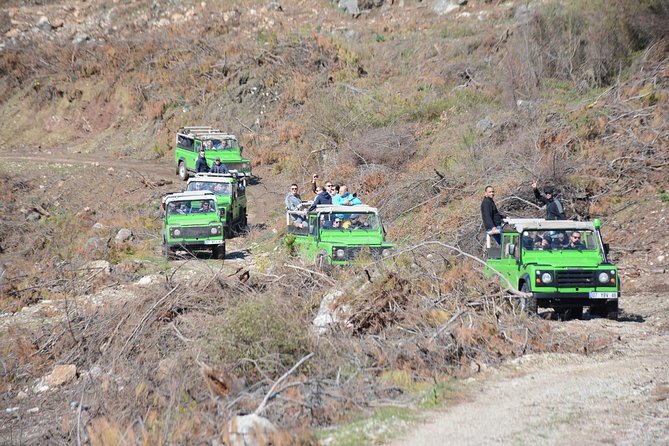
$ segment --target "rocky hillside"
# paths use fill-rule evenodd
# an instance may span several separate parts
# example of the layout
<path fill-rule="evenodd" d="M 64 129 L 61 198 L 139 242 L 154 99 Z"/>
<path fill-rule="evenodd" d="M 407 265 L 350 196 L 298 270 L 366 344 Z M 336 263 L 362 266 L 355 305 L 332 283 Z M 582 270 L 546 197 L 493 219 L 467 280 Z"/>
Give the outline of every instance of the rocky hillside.
<path fill-rule="evenodd" d="M 530 187 L 533 180 L 557 187 L 570 219 L 600 218 L 623 277 L 624 293 L 664 292 L 669 261 L 665 210 L 669 201 L 669 2 L 471 0 L 236 1 L 89 1 L 4 1 L 0 7 L 0 347 L 0 438 L 11 444 L 232 443 L 242 422 L 262 423 L 277 444 L 309 444 L 341 438 L 329 428 L 364 415 L 406 420 L 406 408 L 433 407 L 453 397 L 449 379 L 470 376 L 529 353 L 598 351 L 617 345 L 613 332 L 525 317 L 509 304 L 507 294 L 483 275 L 481 265 L 461 254 L 481 255 L 483 239 L 479 208 L 484 185 L 494 184 L 501 212 L 514 217 L 541 217 Z M 229 258 L 222 264 L 203 258 L 169 262 L 160 256 L 160 197 L 183 186 L 174 174 L 174 135 L 179 126 L 208 124 L 238 134 L 259 178 L 249 189 L 250 229 L 230 241 Z M 366 203 L 379 207 L 390 239 L 404 251 L 390 266 L 362 263 L 355 268 L 318 271 L 284 251 L 283 198 L 291 182 L 308 192 L 314 171 L 323 179 L 349 185 Z M 313 330 L 312 321 L 321 315 L 344 321 L 331 330 Z"/>

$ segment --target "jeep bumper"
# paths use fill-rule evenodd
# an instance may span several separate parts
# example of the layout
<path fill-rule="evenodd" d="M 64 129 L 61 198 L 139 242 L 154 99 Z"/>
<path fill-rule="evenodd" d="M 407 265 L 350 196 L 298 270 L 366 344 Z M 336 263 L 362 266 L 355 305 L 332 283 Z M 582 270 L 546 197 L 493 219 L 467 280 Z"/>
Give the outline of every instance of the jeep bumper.
<path fill-rule="evenodd" d="M 600 294 L 592 294 L 588 292 L 534 292 L 537 302 L 540 307 L 548 307 L 557 308 L 577 306 L 585 306 L 602 305 L 611 302 L 617 302 L 620 296 L 620 292 L 616 291 L 614 292 L 604 292 Z"/>

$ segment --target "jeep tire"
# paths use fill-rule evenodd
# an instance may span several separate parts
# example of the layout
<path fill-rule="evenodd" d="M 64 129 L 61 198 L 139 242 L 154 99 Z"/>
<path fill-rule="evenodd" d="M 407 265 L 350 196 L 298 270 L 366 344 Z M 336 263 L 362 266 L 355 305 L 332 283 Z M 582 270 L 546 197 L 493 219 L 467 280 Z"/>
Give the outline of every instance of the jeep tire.
<path fill-rule="evenodd" d="M 519 306 L 521 310 L 525 311 L 528 315 L 536 315 L 538 311 L 538 306 L 536 297 L 532 294 L 532 296 L 528 298 L 524 297 L 518 297 L 517 300 Z M 524 282 L 521 288 L 521 292 L 526 293 L 532 293 L 530 287 L 529 282 Z"/>
<path fill-rule="evenodd" d="M 217 259 L 222 260 L 225 258 L 226 253 L 225 244 L 223 244 L 217 246 L 213 248 L 212 249 L 213 256 Z"/>
<path fill-rule="evenodd" d="M 179 176 L 182 181 L 187 181 L 189 177 L 189 174 L 185 164 L 184 161 L 179 161 L 178 167 L 177 170 Z"/>
<path fill-rule="evenodd" d="M 612 320 L 617 320 L 619 314 L 618 301 L 608 302 L 604 304 L 596 305 L 591 305 L 589 311 L 591 315 L 606 318 Z"/>
<path fill-rule="evenodd" d="M 175 253 L 170 246 L 163 245 L 163 255 L 169 260 L 173 260 L 176 258 L 176 254 Z"/>

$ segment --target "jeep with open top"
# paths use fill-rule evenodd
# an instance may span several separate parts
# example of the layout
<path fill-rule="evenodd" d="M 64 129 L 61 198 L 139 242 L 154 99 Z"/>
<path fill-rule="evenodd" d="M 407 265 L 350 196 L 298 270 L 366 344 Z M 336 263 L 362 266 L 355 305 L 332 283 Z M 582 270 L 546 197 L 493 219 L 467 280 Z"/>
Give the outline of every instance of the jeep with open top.
<path fill-rule="evenodd" d="M 385 242 L 385 233 L 380 216 L 376 208 L 365 205 L 346 206 L 338 205 L 320 205 L 311 211 L 307 210 L 311 203 L 306 201 L 298 211 L 287 211 L 286 218 L 288 237 L 296 251 L 308 261 L 320 265 L 328 264 L 333 265 L 343 265 L 350 264 L 366 252 L 373 259 L 380 259 L 391 254 L 394 245 Z"/>
<path fill-rule="evenodd" d="M 209 126 L 188 126 L 180 129 L 176 135 L 176 142 L 175 157 L 177 173 L 184 182 L 195 171 L 195 166 L 200 150 L 204 150 L 206 159 L 210 166 L 218 157 L 229 170 L 234 170 L 245 173 L 247 177 L 251 175 L 251 161 L 242 157 L 243 148 L 235 136 Z"/>
<path fill-rule="evenodd" d="M 584 307 L 589 307 L 590 314 L 617 320 L 620 291 L 620 280 L 617 267 L 608 260 L 608 244 L 603 243 L 600 220 L 582 221 L 532 219 L 505 219 L 501 232 L 501 246 L 492 240 L 493 236 L 487 234 L 487 265 L 505 277 L 515 289 L 530 294 L 529 298 L 521 298 L 522 305 L 527 312 L 536 313 L 538 307 L 549 307 L 565 317 L 581 317 Z"/>
<path fill-rule="evenodd" d="M 232 171 L 226 174 L 206 173 L 198 173 L 193 177 L 189 178 L 186 189 L 188 191 L 208 191 L 214 193 L 216 197 L 219 212 L 223 217 L 223 223 L 226 238 L 230 238 L 233 232 L 245 229 L 247 221 L 246 175 L 240 172 Z"/>
<path fill-rule="evenodd" d="M 191 252 L 199 250 L 211 250 L 215 258 L 224 259 L 225 255 L 225 241 L 223 225 L 224 214 L 218 208 L 216 195 L 209 191 L 189 191 L 178 193 L 168 193 L 163 198 L 163 227 L 162 231 L 163 253 L 169 258 L 174 258 L 176 251 L 182 250 Z"/>

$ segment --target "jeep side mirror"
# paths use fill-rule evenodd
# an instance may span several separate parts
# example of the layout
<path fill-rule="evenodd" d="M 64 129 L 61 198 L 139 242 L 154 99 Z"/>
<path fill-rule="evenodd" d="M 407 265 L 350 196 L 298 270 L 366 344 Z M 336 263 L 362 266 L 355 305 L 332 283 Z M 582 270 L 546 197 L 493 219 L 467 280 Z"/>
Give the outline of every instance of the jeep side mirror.
<path fill-rule="evenodd" d="M 220 209 L 219 212 L 219 216 L 222 220 L 225 216 L 225 209 Z"/>
<path fill-rule="evenodd" d="M 516 252 L 516 245 L 514 244 L 509 244 L 508 246 L 508 250 L 509 256 L 515 256 Z"/>
<path fill-rule="evenodd" d="M 603 246 L 603 251 L 606 256 L 608 256 L 610 248 L 609 243 L 604 243 Z"/>

